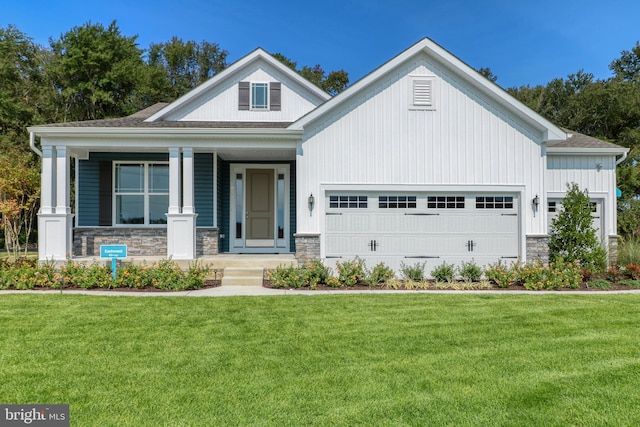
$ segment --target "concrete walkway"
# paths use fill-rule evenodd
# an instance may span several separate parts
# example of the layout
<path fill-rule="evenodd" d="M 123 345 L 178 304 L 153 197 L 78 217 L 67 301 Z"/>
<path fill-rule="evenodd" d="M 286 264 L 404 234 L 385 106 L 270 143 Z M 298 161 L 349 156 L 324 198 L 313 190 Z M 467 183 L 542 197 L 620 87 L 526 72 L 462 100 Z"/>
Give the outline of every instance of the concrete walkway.
<path fill-rule="evenodd" d="M 54 294 L 77 295 L 112 296 L 159 297 L 174 297 L 178 296 L 201 297 L 257 296 L 308 295 L 306 296 L 321 295 L 354 294 L 484 294 L 503 295 L 507 294 L 514 295 L 520 294 L 535 295 L 597 295 L 632 294 L 640 294 L 640 290 L 580 291 L 549 291 L 467 290 L 460 291 L 450 290 L 318 290 L 272 289 L 259 286 L 222 286 L 218 287 L 188 291 L 168 292 L 147 292 L 127 291 L 93 290 L 6 290 L 0 291 L 0 296 L 4 294 Z"/>

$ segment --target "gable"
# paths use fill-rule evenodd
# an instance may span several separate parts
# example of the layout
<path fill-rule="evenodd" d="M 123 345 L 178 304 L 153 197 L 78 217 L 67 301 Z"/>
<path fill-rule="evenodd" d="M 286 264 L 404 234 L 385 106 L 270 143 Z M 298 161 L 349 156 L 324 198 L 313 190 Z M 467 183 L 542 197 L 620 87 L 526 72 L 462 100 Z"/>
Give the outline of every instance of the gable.
<path fill-rule="evenodd" d="M 314 109 L 329 98 L 329 95 L 262 50 L 258 49 L 235 63 L 219 74 L 174 102 L 148 119 L 147 122 L 165 121 L 260 122 L 293 122 Z"/>

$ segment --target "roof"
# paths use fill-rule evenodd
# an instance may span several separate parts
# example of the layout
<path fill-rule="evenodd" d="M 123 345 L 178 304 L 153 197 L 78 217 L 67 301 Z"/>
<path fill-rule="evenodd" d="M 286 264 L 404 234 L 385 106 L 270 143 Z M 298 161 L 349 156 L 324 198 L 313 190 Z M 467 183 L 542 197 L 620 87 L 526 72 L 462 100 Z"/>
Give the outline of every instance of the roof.
<path fill-rule="evenodd" d="M 268 129 L 283 129 L 289 126 L 291 122 L 228 122 L 196 121 L 164 121 L 160 120 L 152 122 L 146 122 L 148 118 L 160 111 L 168 105 L 168 103 L 158 103 L 131 115 L 121 118 L 81 121 L 49 124 L 37 126 L 39 128 L 207 128 L 230 129 L 257 129 L 261 128 Z"/>
<path fill-rule="evenodd" d="M 525 122 L 541 132 L 543 142 L 563 141 L 568 137 L 564 131 L 510 95 L 499 86 L 484 77 L 471 67 L 433 41 L 428 38 L 424 38 L 353 84 L 344 91 L 324 103 L 292 124 L 290 129 L 303 129 L 306 125 L 335 110 L 339 106 L 380 80 L 390 72 L 417 55 L 424 54 L 434 59 L 483 94 L 503 106 Z"/>
<path fill-rule="evenodd" d="M 567 140 L 563 141 L 553 144 L 553 147 L 560 148 L 560 147 L 573 148 L 625 148 L 619 145 L 601 140 L 584 134 L 567 130 L 567 133 L 569 137 Z"/>

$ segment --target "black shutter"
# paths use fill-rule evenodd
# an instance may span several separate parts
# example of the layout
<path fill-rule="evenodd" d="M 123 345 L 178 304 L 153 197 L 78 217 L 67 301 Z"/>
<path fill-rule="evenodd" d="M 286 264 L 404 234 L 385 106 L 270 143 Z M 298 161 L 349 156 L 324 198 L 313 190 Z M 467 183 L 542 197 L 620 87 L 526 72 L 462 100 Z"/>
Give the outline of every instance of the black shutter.
<path fill-rule="evenodd" d="M 269 85 L 269 89 L 270 93 L 269 92 L 270 111 L 281 111 L 281 82 L 271 82 Z"/>
<path fill-rule="evenodd" d="M 239 110 L 249 110 L 250 104 L 250 82 L 239 82 Z"/>
<path fill-rule="evenodd" d="M 108 161 L 101 161 L 99 167 L 99 226 L 112 226 L 112 162 Z"/>

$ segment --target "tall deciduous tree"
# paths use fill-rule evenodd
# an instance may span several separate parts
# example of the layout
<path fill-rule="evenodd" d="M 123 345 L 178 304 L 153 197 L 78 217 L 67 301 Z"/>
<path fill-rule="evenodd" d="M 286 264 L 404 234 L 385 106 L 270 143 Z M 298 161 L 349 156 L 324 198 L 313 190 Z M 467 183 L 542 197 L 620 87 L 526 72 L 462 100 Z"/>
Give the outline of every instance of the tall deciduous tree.
<path fill-rule="evenodd" d="M 273 54 L 273 56 L 308 80 L 316 85 L 331 95 L 335 95 L 343 91 L 348 86 L 349 80 L 348 73 L 342 69 L 336 71 L 332 71 L 327 74 L 321 66 L 317 63 L 314 67 L 304 66 L 300 69 L 297 69 L 297 63 L 285 56 L 279 53 Z"/>
<path fill-rule="evenodd" d="M 178 37 L 174 37 L 168 42 L 155 44 L 151 44 L 147 57 L 147 61 L 152 78 L 147 79 L 149 97 L 156 101 L 171 101 L 181 96 L 226 68 L 227 51 L 220 48 L 218 44 L 205 41 L 198 43 L 191 41 L 185 42 Z"/>
<path fill-rule="evenodd" d="M 115 20 L 108 27 L 98 24 L 87 23 L 76 27 L 64 34 L 57 40 L 50 40 L 53 56 L 46 68 L 53 84 L 60 94 L 60 104 L 64 121 L 75 120 L 88 120 L 122 116 L 139 109 L 136 94 L 143 77 L 143 69 L 142 50 L 138 48 L 136 41 L 137 36 L 129 37 L 122 35 Z"/>

